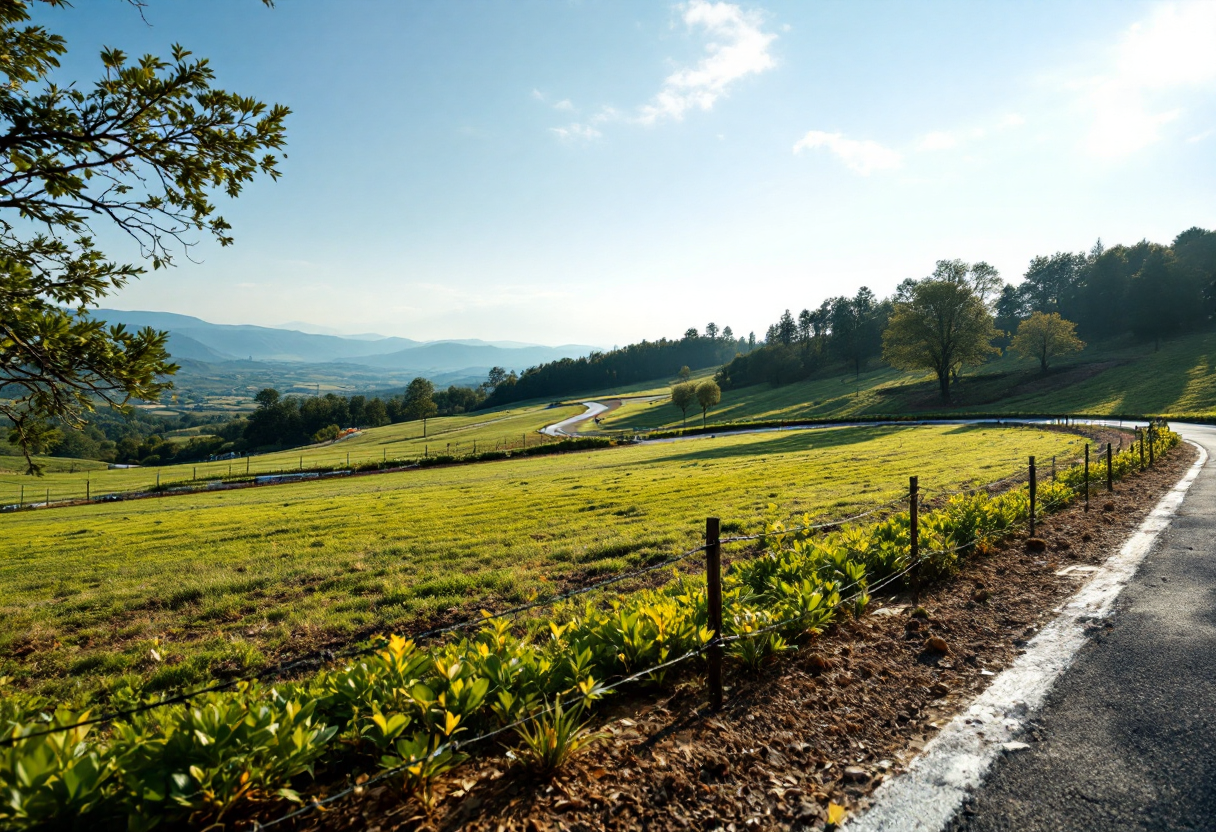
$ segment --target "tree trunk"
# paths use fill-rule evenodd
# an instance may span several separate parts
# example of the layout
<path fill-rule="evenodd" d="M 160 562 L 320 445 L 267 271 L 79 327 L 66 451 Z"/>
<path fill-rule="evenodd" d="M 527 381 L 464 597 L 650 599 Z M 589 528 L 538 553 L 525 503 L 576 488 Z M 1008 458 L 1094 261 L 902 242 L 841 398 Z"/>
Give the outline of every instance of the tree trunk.
<path fill-rule="evenodd" d="M 1048 364 L 1046 355 L 1041 355 L 1040 359 L 1041 367 L 1041 372 L 1046 373 L 1048 369 Z"/>
<path fill-rule="evenodd" d="M 942 401 L 949 402 L 950 398 L 949 394 L 950 372 L 949 368 L 945 368 L 937 372 Z"/>

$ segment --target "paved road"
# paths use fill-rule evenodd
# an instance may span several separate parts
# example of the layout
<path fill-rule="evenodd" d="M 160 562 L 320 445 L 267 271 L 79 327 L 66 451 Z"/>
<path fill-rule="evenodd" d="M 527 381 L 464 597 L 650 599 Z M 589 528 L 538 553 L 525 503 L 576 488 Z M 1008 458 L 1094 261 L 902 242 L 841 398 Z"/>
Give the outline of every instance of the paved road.
<path fill-rule="evenodd" d="M 1173 424 L 1185 437 L 1203 445 L 1212 456 L 1188 493 L 1180 511 L 1119 599 L 1112 629 L 1085 647 L 1072 668 L 1060 679 L 1038 718 L 1027 750 L 1007 754 L 996 762 L 985 784 L 955 824 L 955 829 L 976 832 L 991 830 L 1216 830 L 1216 428 Z"/>

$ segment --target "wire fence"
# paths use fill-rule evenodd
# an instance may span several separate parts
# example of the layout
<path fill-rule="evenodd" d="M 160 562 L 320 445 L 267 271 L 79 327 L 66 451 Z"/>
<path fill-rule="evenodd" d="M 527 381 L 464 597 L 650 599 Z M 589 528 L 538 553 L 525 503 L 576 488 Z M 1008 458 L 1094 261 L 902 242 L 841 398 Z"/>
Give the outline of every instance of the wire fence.
<path fill-rule="evenodd" d="M 409 453 L 389 455 L 389 448 L 359 446 L 347 452 L 338 449 L 343 439 L 325 448 L 307 448 L 297 452 L 275 452 L 264 455 L 244 455 L 203 461 L 174 463 L 164 466 L 129 466 L 51 473 L 54 477 L 75 476 L 70 482 L 59 479 L 51 484 L 0 477 L 0 510 L 38 509 L 189 493 L 373 473 L 387 473 L 438 461 L 467 462 L 498 454 L 516 454 L 555 444 L 570 443 L 573 437 L 528 432 L 488 439 L 445 441 L 440 436 L 430 442 L 424 437 L 408 440 L 413 446 Z"/>
<path fill-rule="evenodd" d="M 914 477 L 910 489 L 891 500 L 843 518 L 788 527 L 777 525 L 755 534 L 718 537 L 718 520 L 707 520 L 706 542 L 656 562 L 622 572 L 597 581 L 505 609 L 413 634 L 414 641 L 440 637 L 483 624 L 491 619 L 516 618 L 536 609 L 549 607 L 678 565 L 705 553 L 708 599 L 712 607 L 716 582 L 718 611 L 709 613 L 713 637 L 678 656 L 629 673 L 595 689 L 596 697 L 645 679 L 653 679 L 663 670 L 707 656 L 711 691 L 710 708 L 721 702 L 720 664 L 724 647 L 800 626 L 819 609 L 815 608 L 740 631 L 735 621 L 734 632 L 727 635 L 722 617 L 720 547 L 833 529 L 908 506 L 914 522 L 913 503 L 921 500 L 921 492 L 944 497 L 995 492 L 1012 483 L 1029 480 L 1031 530 L 1036 516 L 1054 509 L 1077 495 L 1061 493 L 1045 503 L 1036 503 L 1034 494 L 1037 470 L 1032 456 L 1031 463 L 1010 475 L 985 484 L 959 489 L 918 489 Z M 586 693 L 560 698 L 518 719 L 497 726 L 468 739 L 445 738 L 426 754 L 412 756 L 366 779 L 314 800 L 265 822 L 253 820 L 253 829 L 268 829 L 316 813 L 439 756 L 495 739 L 564 708 L 590 701 Z M 162 697 L 156 701 L 0 740 L 0 748 L 37 737 L 118 720 L 259 680 L 282 676 L 291 671 L 364 655 L 383 648 L 383 639 L 338 650 L 319 650 L 237 678 Z M 919 589 L 918 569 L 926 559 L 952 554 L 976 546 L 980 537 L 942 549 L 919 551 L 916 546 L 916 524 L 912 522 L 912 545 L 904 567 L 874 582 L 864 575 L 831 590 L 834 608 L 840 608 L 912 578 Z M 1084 461 L 1088 475 L 1084 480 L 1087 509 L 1089 484 L 1094 479 L 1087 450 Z M 1106 453 L 1108 483 L 1111 475 L 1111 449 Z M 1057 461 L 1053 458 L 1053 476 Z"/>
<path fill-rule="evenodd" d="M 166 694 L 154 701 L 127 708 L 113 710 L 74 722 L 0 740 L 0 747 L 10 746 L 19 741 L 112 722 L 164 707 L 185 703 L 205 695 L 232 689 L 244 684 L 282 677 L 294 671 L 361 657 L 382 649 L 384 643 L 382 639 L 359 645 L 350 645 L 341 649 L 319 649 L 252 672 L 190 690 Z M 545 608 L 677 565 L 708 549 L 708 542 L 654 563 L 616 574 L 595 582 L 494 612 L 411 634 L 415 642 L 433 639 L 481 625 L 493 619 L 514 618 L 536 609 Z M 908 505 L 909 491 L 904 491 L 898 497 L 863 511 L 842 518 L 815 523 L 776 528 L 752 534 L 720 538 L 716 542 L 721 545 L 755 542 L 771 538 L 838 528 Z M 941 496 L 990 492 L 1002 485 L 1026 476 L 1030 468 L 1022 467 L 1012 475 L 981 485 L 958 490 L 920 489 Z M 950 554 L 975 544 L 975 540 L 949 549 L 921 553 L 921 558 Z M 903 577 L 913 569 L 912 564 L 893 577 Z"/>

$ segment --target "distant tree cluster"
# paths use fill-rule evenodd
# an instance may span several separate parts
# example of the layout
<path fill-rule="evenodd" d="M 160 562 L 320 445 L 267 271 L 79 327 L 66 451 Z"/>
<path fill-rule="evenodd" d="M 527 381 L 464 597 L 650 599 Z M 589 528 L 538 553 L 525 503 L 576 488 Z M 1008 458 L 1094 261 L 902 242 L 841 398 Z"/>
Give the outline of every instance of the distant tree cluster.
<path fill-rule="evenodd" d="M 1104 248 L 1100 240 L 1088 253 L 1059 252 L 1033 258 L 1020 285 L 1003 287 L 994 307 L 999 327 L 1013 333 L 1018 322 L 1036 312 L 1055 313 L 1076 324 L 1081 337 L 1093 340 L 1129 333 L 1153 342 L 1207 325 L 1216 311 L 1216 233 L 1195 227 L 1178 235 L 1169 247 L 1145 241 L 1133 245 Z"/>
<path fill-rule="evenodd" d="M 753 348 L 755 339 L 737 339 L 729 326 L 719 329 L 715 323 L 709 323 L 703 334 L 690 327 L 680 340 L 645 341 L 605 352 L 595 352 L 577 359 L 568 358 L 530 368 L 519 375 L 501 373 L 488 378 L 485 387 L 490 392 L 484 403 L 487 407 L 530 398 L 557 398 L 580 392 L 674 376 L 683 368 L 694 370 L 717 366 Z"/>
<path fill-rule="evenodd" d="M 868 361 L 879 354 L 882 348 L 881 335 L 892 310 L 891 301 L 878 301 L 868 288 L 862 287 L 854 297 L 837 297 L 824 301 L 817 309 L 803 309 L 795 319 L 789 309 L 767 330 L 763 349 L 741 355 L 729 363 L 718 376 L 723 387 L 740 387 L 763 382 L 780 385 L 807 378 L 830 365 L 846 364 L 858 375 Z"/>
<path fill-rule="evenodd" d="M 1079 335 L 1094 340 L 1126 335 L 1154 341 L 1211 324 L 1216 311 L 1216 233 L 1193 227 L 1179 235 L 1170 247 L 1148 242 L 1105 249 L 1100 241 L 1087 253 L 1059 253 L 1033 257 L 1020 285 L 1005 284 L 997 270 L 985 262 L 940 261 L 929 278 L 905 280 L 891 297 L 880 301 L 864 286 L 854 298 L 838 297 L 794 317 L 788 309 L 767 331 L 762 348 L 733 359 L 716 376 L 724 389 L 765 382 L 778 385 L 800 380 L 829 367 L 846 367 L 856 375 L 877 355 L 893 367 L 933 371 L 944 399 L 966 366 L 980 364 L 1007 347 L 1025 358 L 1037 360 L 1045 373 L 1054 359 L 1085 347 Z"/>
<path fill-rule="evenodd" d="M 422 421 L 425 436 L 426 420 L 437 415 L 453 415 L 474 410 L 485 398 L 484 389 L 453 386 L 437 392 L 432 382 L 423 378 L 414 378 L 402 394 L 384 399 L 356 395 L 348 398 L 333 394 L 309 397 L 283 397 L 273 389 L 262 390 L 255 398 L 259 407 L 242 424 L 241 441 L 233 444 L 232 450 L 261 449 L 291 447 L 334 439 L 342 428 L 368 428 L 408 421 Z"/>

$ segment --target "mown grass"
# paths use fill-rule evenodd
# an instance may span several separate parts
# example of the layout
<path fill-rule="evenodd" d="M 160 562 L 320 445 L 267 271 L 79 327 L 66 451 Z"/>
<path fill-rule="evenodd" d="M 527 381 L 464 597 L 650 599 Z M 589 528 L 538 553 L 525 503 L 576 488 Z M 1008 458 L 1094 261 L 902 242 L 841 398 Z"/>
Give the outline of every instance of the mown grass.
<path fill-rule="evenodd" d="M 536 433 L 542 427 L 583 411 L 579 405 L 555 407 L 537 404 L 524 404 L 505 409 L 429 419 L 424 438 L 422 422 L 406 422 L 367 430 L 337 442 L 219 462 L 205 462 L 130 469 L 106 469 L 105 464 L 78 460 L 53 460 L 44 477 L 29 477 L 15 472 L 25 470 L 14 462 L 8 465 L 9 472 L 0 478 L 0 504 L 16 504 L 24 486 L 26 503 L 44 500 L 48 488 L 52 500 L 80 499 L 88 493 L 94 498 L 107 493 L 147 490 L 160 483 L 192 483 L 228 474 L 288 472 L 311 467 L 356 465 L 361 463 L 444 454 L 463 454 L 503 447 L 519 448 L 526 441 L 529 445 L 551 440 Z M 0 466 L 4 466 L 12 457 L 0 457 Z M 73 464 L 76 473 L 68 473 Z"/>
<path fill-rule="evenodd" d="M 1040 373 L 1036 362 L 1026 362 L 1009 353 L 978 368 L 969 368 L 954 392 L 954 404 L 945 407 L 938 397 L 936 381 L 922 374 L 902 372 L 883 367 L 864 372 L 858 377 L 844 372 L 777 387 L 764 384 L 722 391 L 722 402 L 709 413 L 710 424 L 746 420 L 804 419 L 913 414 L 918 412 L 997 413 L 1036 413 L 1106 415 L 1140 414 L 1184 418 L 1211 418 L 1216 415 L 1216 333 L 1199 333 L 1163 342 L 1158 352 L 1151 343 L 1138 343 L 1128 339 L 1092 345 L 1081 353 L 1062 361 L 1047 374 Z M 671 403 L 629 403 L 602 419 L 601 432 L 681 426 L 681 414 Z M 701 412 L 694 407 L 689 413 L 688 426 L 701 425 Z"/>
<path fill-rule="evenodd" d="M 0 516 L 0 674 L 60 697 L 124 674 L 138 674 L 156 687 L 170 687 L 260 665 L 274 656 L 373 630 L 408 628 L 486 607 L 504 607 L 530 595 L 664 557 L 699 541 L 706 515 L 719 515 L 730 532 L 758 529 L 770 503 L 787 513 L 843 516 L 896 497 L 916 473 L 924 487 L 946 488 L 1005 477 L 1032 452 L 1043 458 L 1073 453 L 1079 438 L 1032 428 L 911 426 L 752 434 L 623 447 L 602 451 L 220 493 L 209 493 Z"/>

